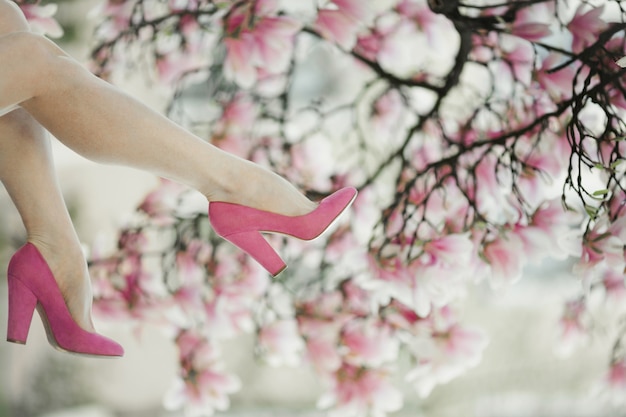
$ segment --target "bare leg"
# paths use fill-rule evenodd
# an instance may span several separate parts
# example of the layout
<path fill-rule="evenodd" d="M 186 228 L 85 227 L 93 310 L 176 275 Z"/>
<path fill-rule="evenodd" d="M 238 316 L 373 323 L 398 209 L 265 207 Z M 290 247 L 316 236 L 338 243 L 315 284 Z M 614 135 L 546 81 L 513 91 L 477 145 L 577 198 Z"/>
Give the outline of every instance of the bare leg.
<path fill-rule="evenodd" d="M 284 214 L 303 214 L 315 206 L 283 179 L 255 165 L 227 154 L 193 136 L 161 116 L 88 73 L 52 43 L 41 37 L 27 33 L 28 27 L 21 13 L 12 2 L 0 1 L 0 108 L 19 102 L 23 108 L 0 118 L 0 178 L 17 206 L 26 227 L 29 241 L 36 245 L 52 269 L 72 315 L 81 327 L 91 330 L 91 292 L 85 260 L 55 179 L 48 141 L 42 124 L 69 146 L 86 156 L 99 161 L 123 164 L 151 171 L 195 187 L 213 201 L 230 201 Z"/>
<path fill-rule="evenodd" d="M 287 215 L 300 215 L 310 211 L 316 206 L 282 178 L 254 164 L 224 152 L 196 137 L 117 89 L 92 75 L 51 42 L 36 35 L 25 33 L 14 33 L 0 38 L 0 108 L 17 102 L 56 137 L 72 149 L 93 160 L 136 167 L 180 182 L 199 190 L 211 201 L 227 201 Z"/>
<path fill-rule="evenodd" d="M 25 110 L 18 109 L 0 118 L 0 178 L 20 213 L 26 229 L 28 241 L 34 244 L 46 259 L 60 287 L 72 316 L 81 327 L 93 331 L 91 319 L 91 289 L 85 260 L 77 237 L 57 184 L 51 156 L 48 134 Z M 0 3 L 0 35 L 18 30 L 29 30 L 25 20 L 7 16 L 4 9 Z"/>
<path fill-rule="evenodd" d="M 91 290 L 86 263 L 83 256 L 79 240 L 76 235 L 56 180 L 50 152 L 49 140 L 45 131 L 26 111 L 20 109 L 0 118 L 0 178 L 19 211 L 26 229 L 28 241 L 34 244 L 43 255 L 55 276 L 70 312 L 78 324 L 85 329 L 93 331 L 91 319 Z"/>

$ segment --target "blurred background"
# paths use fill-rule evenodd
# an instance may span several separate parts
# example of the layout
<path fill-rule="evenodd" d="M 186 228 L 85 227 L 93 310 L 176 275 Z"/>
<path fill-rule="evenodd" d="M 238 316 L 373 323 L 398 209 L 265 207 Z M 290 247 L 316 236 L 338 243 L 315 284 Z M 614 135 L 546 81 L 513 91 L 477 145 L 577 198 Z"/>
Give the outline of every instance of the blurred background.
<path fill-rule="evenodd" d="M 521 282 L 501 294 L 482 286 L 472 288 L 461 309 L 467 323 L 477 323 L 489 333 L 490 341 L 481 364 L 447 385 L 436 388 L 429 398 L 421 399 L 407 387 L 404 410 L 396 416 L 455 417 L 459 416 L 504 417 L 530 416 L 539 417 L 626 416 L 626 410 L 602 401 L 594 390 L 605 369 L 609 346 L 606 340 L 594 340 L 568 357 L 555 353 L 563 302 L 578 291 L 580 283 L 569 273 L 571 266 L 566 262 L 545 265 L 528 271 Z M 162 410 L 162 398 L 175 376 L 177 351 L 166 336 L 148 327 L 140 334 L 134 334 L 122 324 L 97 321 L 98 330 L 125 345 L 126 357 L 118 360 L 88 359 L 56 352 L 48 346 L 40 319 L 34 318 L 27 346 L 0 343 L 0 417 L 151 417 L 183 415 Z M 54 150 L 60 182 L 81 239 L 87 244 L 111 234 L 157 182 L 156 178 L 135 170 L 91 163 L 55 141 Z M 308 368 L 272 368 L 254 361 L 252 336 L 226 342 L 223 350 L 229 366 L 243 381 L 243 389 L 232 397 L 232 409 L 218 415 L 246 417 L 292 416 L 313 417 L 325 415 L 314 408 L 322 387 Z M 79 61 L 86 61 L 94 22 L 85 18 L 96 3 L 91 0 L 59 0 L 58 20 L 64 25 L 65 37 L 58 42 Z M 13 252 L 26 239 L 20 219 L 5 191 L 0 189 L 0 265 L 0 310 L 6 318 L 6 265 Z M 121 81 L 123 88 L 160 112 L 166 102 L 138 75 Z M 0 319 L 0 334 L 6 331 L 6 319 Z"/>

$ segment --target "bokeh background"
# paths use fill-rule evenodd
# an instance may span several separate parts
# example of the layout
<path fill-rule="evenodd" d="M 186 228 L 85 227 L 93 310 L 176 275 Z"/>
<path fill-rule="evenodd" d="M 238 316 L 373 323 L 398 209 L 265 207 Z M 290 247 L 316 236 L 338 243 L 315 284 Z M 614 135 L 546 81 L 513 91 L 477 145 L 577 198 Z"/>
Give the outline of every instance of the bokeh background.
<path fill-rule="evenodd" d="M 527 270 L 525 278 L 504 292 L 496 292 L 485 286 L 473 287 L 462 305 L 465 321 L 483 326 L 491 339 L 480 365 L 448 384 L 437 388 L 426 400 L 407 390 L 405 409 L 396 416 L 455 417 L 466 416 L 489 417 L 585 417 L 626 416 L 626 410 L 602 401 L 595 389 L 595 383 L 605 370 L 609 347 L 605 340 L 592 340 L 583 348 L 566 357 L 555 351 L 559 318 L 564 300 L 578 292 L 579 281 L 570 275 L 571 266 L 565 261 Z M 176 350 L 167 337 L 147 326 L 139 335 L 122 323 L 109 323 L 96 319 L 98 330 L 123 343 L 127 356 L 118 360 L 87 359 L 56 352 L 48 346 L 40 320 L 35 317 L 27 346 L 4 343 L 0 345 L 0 417 L 152 417 L 181 415 L 163 410 L 162 397 L 169 387 L 176 371 Z M 156 177 L 132 169 L 95 164 L 75 154 L 56 141 L 54 150 L 60 182 L 81 239 L 88 245 L 99 239 L 110 239 L 116 228 L 157 183 Z M 223 416 L 291 416 L 309 417 L 325 415 L 314 407 L 322 387 L 308 368 L 272 368 L 254 360 L 252 336 L 227 341 L 223 347 L 228 367 L 236 372 L 243 382 L 243 389 L 232 397 L 232 408 Z M 64 25 L 65 36 L 58 41 L 75 59 L 86 61 L 95 20 L 86 18 L 96 3 L 91 0 L 59 0 L 58 20 Z M 6 318 L 6 265 L 13 251 L 23 243 L 25 235 L 18 215 L 5 191 L 0 189 L 0 282 L 0 313 Z M 124 89 L 158 110 L 164 109 L 166 102 L 139 73 L 118 81 Z M 6 332 L 6 319 L 0 319 L 0 333 Z M 401 356 L 397 366 L 404 366 Z"/>

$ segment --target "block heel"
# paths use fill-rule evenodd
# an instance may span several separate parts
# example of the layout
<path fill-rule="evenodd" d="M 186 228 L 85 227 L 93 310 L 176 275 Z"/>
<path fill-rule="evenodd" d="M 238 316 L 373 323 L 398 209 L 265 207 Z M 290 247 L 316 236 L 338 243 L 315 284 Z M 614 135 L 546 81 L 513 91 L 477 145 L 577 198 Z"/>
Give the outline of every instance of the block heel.
<path fill-rule="evenodd" d="M 276 276 L 286 268 L 286 264 L 277 253 L 259 232 L 242 232 L 224 236 L 224 239 L 230 242 L 247 253 L 269 272 L 272 276 Z"/>
<path fill-rule="evenodd" d="M 37 298 L 30 290 L 17 279 L 8 275 L 8 293 L 9 301 L 8 316 L 7 341 L 19 344 L 26 344 L 29 331 L 33 316 L 37 303 Z"/>

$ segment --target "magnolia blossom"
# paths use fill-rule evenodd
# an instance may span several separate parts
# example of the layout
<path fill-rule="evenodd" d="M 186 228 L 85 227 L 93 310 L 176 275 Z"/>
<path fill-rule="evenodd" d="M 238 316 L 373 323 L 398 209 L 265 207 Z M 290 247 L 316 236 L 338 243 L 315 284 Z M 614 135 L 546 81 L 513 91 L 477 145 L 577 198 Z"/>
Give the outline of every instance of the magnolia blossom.
<path fill-rule="evenodd" d="M 374 103 L 372 107 L 371 123 L 373 124 L 375 134 L 380 135 L 387 134 L 397 129 L 402 117 L 404 108 L 402 96 L 397 90 L 393 89 L 388 91 L 380 96 Z"/>
<path fill-rule="evenodd" d="M 598 387 L 601 396 L 606 398 L 615 406 L 623 407 L 626 403 L 626 358 L 617 358 L 612 361 L 608 370 L 602 378 Z"/>
<path fill-rule="evenodd" d="M 604 271 L 601 278 L 601 284 L 605 291 L 605 297 L 610 306 L 617 308 L 624 306 L 626 299 L 626 287 L 624 274 L 613 269 L 609 269 Z"/>
<path fill-rule="evenodd" d="M 205 54 L 202 54 L 200 50 L 188 48 L 184 51 L 176 50 L 159 55 L 156 63 L 156 67 L 159 79 L 162 83 L 168 86 L 173 85 L 183 77 L 192 73 L 207 64 L 207 58 Z"/>
<path fill-rule="evenodd" d="M 306 337 L 306 357 L 320 375 L 325 375 L 335 371 L 341 366 L 342 360 L 341 354 L 338 350 L 338 332 L 335 326 L 328 327 L 324 326 L 321 333 L 310 334 L 310 337 Z"/>
<path fill-rule="evenodd" d="M 455 317 L 449 308 L 444 308 L 432 314 L 427 322 L 421 323 L 422 332 L 410 342 L 410 348 L 416 358 L 417 365 L 406 375 L 406 379 L 413 384 L 420 396 L 424 397 L 428 395 L 436 385 L 448 382 L 466 370 L 477 365 L 487 344 L 487 338 L 481 330 L 466 328 L 457 323 Z"/>
<path fill-rule="evenodd" d="M 516 12 L 515 19 L 511 26 L 511 33 L 516 36 L 531 41 L 540 41 L 544 38 L 552 34 L 549 22 L 550 17 L 554 12 L 554 3 L 550 2 L 538 3 L 521 9 Z"/>
<path fill-rule="evenodd" d="M 243 88 L 251 88 L 257 80 L 261 70 L 271 74 L 278 74 L 284 72 L 289 64 L 295 36 L 302 26 L 300 22 L 290 16 L 275 16 L 275 7 L 270 7 L 269 2 L 260 2 L 257 10 L 257 14 L 254 24 L 248 25 L 249 18 L 245 10 L 236 10 L 229 18 L 226 23 L 226 30 L 228 35 L 224 40 L 227 52 L 224 64 L 224 73 L 227 78 L 234 81 Z"/>
<path fill-rule="evenodd" d="M 534 63 L 534 52 L 531 44 L 521 39 L 513 38 L 502 47 L 502 54 L 503 62 L 501 68 L 504 71 L 511 74 L 514 81 L 522 82 L 525 86 L 530 84 L 533 65 Z"/>
<path fill-rule="evenodd" d="M 258 106 L 248 97 L 242 94 L 237 94 L 233 99 L 223 104 L 221 115 L 213 127 L 213 143 L 223 149 L 238 155 L 246 155 L 249 150 L 249 139 L 252 134 L 259 111 Z"/>
<path fill-rule="evenodd" d="M 604 10 L 604 5 L 592 8 L 586 11 L 587 5 L 583 3 L 578 6 L 573 19 L 566 25 L 572 36 L 572 50 L 577 53 L 587 46 L 597 41 L 598 35 L 608 27 L 608 23 L 600 17 Z"/>
<path fill-rule="evenodd" d="M 32 4 L 18 3 L 29 23 L 33 32 L 46 35 L 52 38 L 58 38 L 62 37 L 64 33 L 63 29 L 57 21 L 53 17 L 56 13 L 58 8 L 56 4 L 52 3 L 42 6 L 38 4 Z"/>
<path fill-rule="evenodd" d="M 555 350 L 557 354 L 564 356 L 570 355 L 573 351 L 582 346 L 587 342 L 589 334 L 589 318 L 585 299 L 582 298 L 569 301 L 565 304 L 563 313 L 559 321 L 560 332 L 560 336 Z"/>
<path fill-rule="evenodd" d="M 179 351 L 181 366 L 181 375 L 173 382 L 172 386 L 164 398 L 164 404 L 167 409 L 174 410 L 184 408 L 186 416 L 195 417 L 212 415 L 215 410 L 223 411 L 229 408 L 230 402 L 228 395 L 238 391 L 241 386 L 241 382 L 236 376 L 223 372 L 223 365 L 219 360 L 220 354 L 216 347 L 206 340 L 205 335 L 192 331 L 183 331 L 176 339 Z"/>
<path fill-rule="evenodd" d="M 324 37 L 330 41 L 335 43 L 345 50 L 350 50 L 355 46 L 358 33 L 364 26 L 368 24 L 372 17 L 371 8 L 367 1 L 351 0 L 331 0 L 335 8 L 325 8 L 318 10 L 317 18 L 313 25 L 316 30 Z"/>
<path fill-rule="evenodd" d="M 536 78 L 540 86 L 552 97 L 556 99 L 565 99 L 571 96 L 574 89 L 574 84 L 575 68 L 571 65 L 565 66 L 552 73 L 553 69 L 563 62 L 564 58 L 560 54 L 552 53 L 542 60 L 541 65 L 536 74 Z"/>
<path fill-rule="evenodd" d="M 436 38 L 438 29 L 441 23 L 441 17 L 433 12 L 425 1 L 413 0 L 400 0 L 395 8 L 399 15 L 416 23 L 419 28 L 425 33 L 428 40 L 429 45 L 434 46 L 436 45 Z"/>
<path fill-rule="evenodd" d="M 383 369 L 371 369 L 345 364 L 333 375 L 331 390 L 320 398 L 317 405 L 321 408 L 332 408 L 328 415 L 335 417 L 358 417 L 368 415 L 375 417 L 382 417 L 401 408 L 403 401 L 401 392 L 391 384 L 389 370 Z"/>
<path fill-rule="evenodd" d="M 498 236 L 494 239 L 484 245 L 483 255 L 490 266 L 491 274 L 491 285 L 497 288 L 507 284 L 515 283 L 521 278 L 525 261 L 524 248 L 523 242 L 517 234 L 513 233 L 506 233 Z"/>
<path fill-rule="evenodd" d="M 252 307 L 259 299 L 268 284 L 267 278 L 257 270 L 245 269 L 235 276 L 235 279 L 229 279 L 229 275 L 223 274 L 218 268 L 211 292 L 204 300 L 204 306 L 206 317 L 206 326 L 213 336 L 221 339 L 235 336 L 236 334 L 250 332 L 255 328 L 252 318 Z M 224 260 L 220 266 L 229 263 Z"/>
<path fill-rule="evenodd" d="M 180 202 L 181 194 L 188 189 L 177 182 L 162 179 L 159 186 L 153 191 L 147 194 L 143 201 L 138 205 L 138 210 L 148 215 L 155 224 L 162 225 L 171 224 L 174 220 L 174 216 Z"/>
<path fill-rule="evenodd" d="M 94 17 L 104 17 L 104 20 L 97 29 L 97 34 L 106 39 L 111 39 L 118 35 L 129 27 L 132 13 L 134 5 L 134 1 L 120 0 L 108 0 L 100 3 L 90 12 L 90 16 Z"/>
<path fill-rule="evenodd" d="M 258 337 L 259 346 L 269 364 L 273 366 L 284 364 L 292 366 L 296 366 L 300 361 L 302 351 L 304 347 L 303 341 L 298 331 L 298 326 L 295 320 L 278 320 L 274 322 L 264 326 L 259 330 Z"/>
<path fill-rule="evenodd" d="M 343 357 L 346 362 L 357 366 L 378 367 L 384 364 L 393 362 L 397 359 L 399 348 L 399 343 L 392 331 L 391 327 L 384 324 L 373 319 L 365 320 L 354 319 L 350 321 L 342 328 L 341 335 L 341 341 Z"/>
<path fill-rule="evenodd" d="M 626 218 L 622 217 L 618 220 L 612 223 L 604 216 L 597 220 L 591 229 L 584 234 L 582 240 L 582 254 L 580 260 L 576 266 L 575 271 L 584 274 L 592 268 L 602 264 L 618 271 L 623 271 L 626 266 L 626 260 L 624 254 L 624 248 L 626 244 Z"/>
<path fill-rule="evenodd" d="M 349 50 L 355 45 L 357 38 L 357 33 L 360 26 L 358 22 L 352 19 L 340 10 L 323 9 L 318 12 L 317 19 L 315 23 L 315 27 L 323 36 L 332 41 L 344 49 Z"/>

